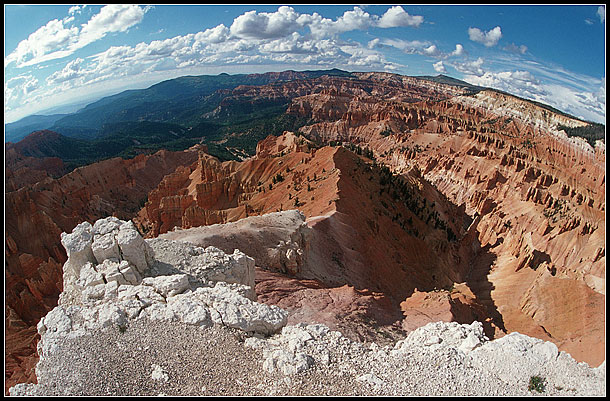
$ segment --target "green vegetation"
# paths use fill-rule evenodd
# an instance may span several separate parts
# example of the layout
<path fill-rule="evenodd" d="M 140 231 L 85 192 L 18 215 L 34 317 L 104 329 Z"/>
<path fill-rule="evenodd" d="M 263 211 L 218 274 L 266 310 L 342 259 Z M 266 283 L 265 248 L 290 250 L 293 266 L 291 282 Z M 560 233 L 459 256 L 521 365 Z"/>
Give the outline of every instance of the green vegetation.
<path fill-rule="evenodd" d="M 535 143 L 536 142 L 533 142 L 529 139 L 527 139 L 521 143 L 524 148 L 531 149 L 534 147 Z"/>
<path fill-rule="evenodd" d="M 221 161 L 238 159 L 237 153 L 230 149 L 236 149 L 248 155 L 254 155 L 259 141 L 270 135 L 279 135 L 286 130 L 293 130 L 309 122 L 308 120 L 285 114 L 286 105 L 259 104 L 260 108 L 249 106 L 249 113 L 242 113 L 243 109 L 237 105 L 236 117 L 224 116 L 202 121 L 191 127 L 173 123 L 149 121 L 128 121 L 104 124 L 93 139 L 74 138 L 64 134 L 66 129 L 59 130 L 60 136 L 51 143 L 46 143 L 44 147 L 30 153 L 26 149 L 23 155 L 37 157 L 60 157 L 70 169 L 113 157 L 133 158 L 139 154 L 151 154 L 161 149 L 180 151 L 199 143 L 206 144 L 211 155 L 218 157 Z"/>
<path fill-rule="evenodd" d="M 458 240 L 457 236 L 445 221 L 440 218 L 440 214 L 435 209 L 435 202 L 428 203 L 426 199 L 420 195 L 418 191 L 409 184 L 402 176 L 393 174 L 391 170 L 385 165 L 378 166 L 374 161 L 373 167 L 379 167 L 380 191 L 380 195 L 386 192 L 391 196 L 394 201 L 403 203 L 410 211 L 422 221 L 436 229 L 442 230 L 446 232 L 448 241 L 452 242 Z M 391 219 L 397 222 L 403 229 L 413 233 L 417 230 L 406 229 L 413 226 L 413 221 L 410 216 L 406 221 L 400 213 Z M 380 201 L 384 207 L 388 209 L 387 203 Z"/>
<path fill-rule="evenodd" d="M 393 132 L 393 131 L 389 128 L 388 128 L 384 129 L 384 130 L 380 132 L 380 135 L 386 137 L 394 133 Z"/>
<path fill-rule="evenodd" d="M 284 181 L 284 178 L 282 174 L 278 172 L 277 175 L 272 178 L 273 185 L 274 184 L 278 184 L 276 183 L 280 182 Z"/>
<path fill-rule="evenodd" d="M 355 153 L 359 155 L 362 155 L 372 160 L 375 160 L 374 154 L 373 152 L 368 146 L 364 149 L 359 146 L 352 143 L 348 143 L 344 145 L 342 145 L 346 148 Z M 340 146 L 339 142 L 332 141 L 330 142 L 331 146 Z"/>
<path fill-rule="evenodd" d="M 589 123 L 589 125 L 582 127 L 571 128 L 566 126 L 560 125 L 558 127 L 559 130 L 564 130 L 569 137 L 583 137 L 593 148 L 595 145 L 595 140 L 603 140 L 605 143 L 605 125 L 596 123 Z"/>
<path fill-rule="evenodd" d="M 528 387 L 529 392 L 530 391 L 536 391 L 540 393 L 544 392 L 545 388 L 545 379 L 539 376 L 532 376 L 530 379 Z"/>

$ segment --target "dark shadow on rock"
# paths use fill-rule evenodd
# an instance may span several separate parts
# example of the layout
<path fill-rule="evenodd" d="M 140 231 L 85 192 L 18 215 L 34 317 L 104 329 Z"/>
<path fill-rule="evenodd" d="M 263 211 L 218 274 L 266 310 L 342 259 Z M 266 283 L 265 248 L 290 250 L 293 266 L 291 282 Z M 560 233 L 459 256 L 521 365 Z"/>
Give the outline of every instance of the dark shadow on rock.
<path fill-rule="evenodd" d="M 551 259 L 549 254 L 548 253 L 537 250 L 533 250 L 532 255 L 533 253 L 533 258 L 529 265 L 529 267 L 535 270 L 543 263 L 551 264 Z"/>
<path fill-rule="evenodd" d="M 476 246 L 476 250 L 471 261 L 470 270 L 467 275 L 465 281 L 468 286 L 475 295 L 478 301 L 486 307 L 487 314 L 491 321 L 486 320 L 482 321 L 486 336 L 492 340 L 494 337 L 494 329 L 492 323 L 505 333 L 506 331 L 502 315 L 498 310 L 491 296 L 491 292 L 495 289 L 494 285 L 488 280 L 488 275 L 496 259 L 496 255 L 490 250 L 494 247 L 489 244 L 482 248 L 478 239 L 478 231 L 474 246 Z"/>

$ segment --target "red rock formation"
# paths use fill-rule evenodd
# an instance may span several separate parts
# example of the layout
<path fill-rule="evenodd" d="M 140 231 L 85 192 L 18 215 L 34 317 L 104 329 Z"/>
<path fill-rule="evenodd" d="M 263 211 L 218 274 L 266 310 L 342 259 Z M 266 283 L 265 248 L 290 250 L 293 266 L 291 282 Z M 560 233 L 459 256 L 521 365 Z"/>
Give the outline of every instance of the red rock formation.
<path fill-rule="evenodd" d="M 488 315 L 486 308 L 465 284 L 461 283 L 448 290 L 441 289 L 427 292 L 420 292 L 416 290 L 412 295 L 399 305 L 405 317 L 400 324 L 405 331 L 412 331 L 432 321 L 455 321 L 459 323 L 470 323 L 476 320 L 483 323 L 486 335 L 491 339 L 502 334 L 502 330 L 494 324 L 493 320 Z"/>
<path fill-rule="evenodd" d="M 435 186 L 453 205 L 464 205 L 466 214 L 476 219 L 473 227 L 486 263 L 474 263 L 468 284 L 507 330 L 522 332 L 556 342 L 561 347 L 573 340 L 573 330 L 566 326 L 570 313 L 566 306 L 556 302 L 544 305 L 539 296 L 529 302 L 541 302 L 535 308 L 546 309 L 549 320 L 544 326 L 524 310 L 515 294 L 539 288 L 541 278 L 529 272 L 544 268 L 573 284 L 564 296 L 581 299 L 585 286 L 591 301 L 582 315 L 593 333 L 604 327 L 605 271 L 605 148 L 603 144 L 593 149 L 581 138 L 568 138 L 556 125 L 581 126 L 586 124 L 511 96 L 491 91 L 483 91 L 474 96 L 457 96 L 436 102 L 425 101 L 415 102 L 396 101 L 391 97 L 332 96 L 316 94 L 295 98 L 288 112 L 301 116 L 314 110 L 320 122 L 299 129 L 309 137 L 322 141 L 346 141 L 370 147 L 379 161 L 404 174 L 415 166 L 422 172 L 424 180 Z M 578 358 L 596 364 L 599 359 L 594 347 L 579 354 Z M 593 340 L 581 332 L 582 349 Z M 524 244 L 524 235 L 528 236 L 528 244 Z M 350 110 L 339 114 L 334 110 Z"/>
<path fill-rule="evenodd" d="M 22 154 L 19 147 L 16 144 L 8 143 L 5 146 L 5 177 L 6 191 L 9 192 L 17 190 L 25 186 L 30 185 L 43 180 L 48 177 L 52 177 L 56 178 L 66 173 L 67 170 L 62 160 L 56 157 L 48 157 L 40 158 L 29 156 Z"/>
<path fill-rule="evenodd" d="M 260 273 L 257 294 L 262 302 L 279 303 L 300 319 L 322 322 L 346 330 L 356 338 L 381 340 L 381 336 L 371 328 L 377 327 L 393 339 L 400 330 L 400 302 L 411 295 L 417 287 L 431 292 L 436 286 L 450 286 L 465 279 L 473 249 L 463 221 L 464 209 L 451 205 L 415 169 L 400 180 L 367 159 L 342 147 L 315 148 L 311 143 L 290 133 L 277 137 L 270 137 L 258 144 L 256 157 L 240 162 L 220 162 L 205 153 L 186 171 L 167 176 L 151 196 L 139 215 L 138 222 L 153 238 L 171 228 L 164 224 L 163 216 L 173 215 L 174 226 L 183 228 L 230 222 L 249 216 L 296 208 L 304 213 L 313 232 L 308 247 L 307 264 L 287 277 L 275 274 Z M 474 301 L 454 301 L 454 308 L 464 321 L 469 319 L 461 308 L 470 310 Z M 191 197 L 192 204 L 181 206 L 182 218 L 176 217 L 179 207 L 172 200 L 183 196 Z M 164 235 L 181 236 L 182 231 Z M 454 233 L 454 238 L 449 238 L 448 230 Z"/>
<path fill-rule="evenodd" d="M 381 345 L 394 342 L 404 337 L 404 333 L 394 323 L 400 320 L 400 315 L 390 299 L 382 293 L 363 289 L 357 289 L 349 285 L 345 285 L 338 287 L 329 287 L 317 280 L 309 279 L 301 279 L 262 269 L 256 269 L 256 291 L 259 295 L 258 302 L 279 306 L 289 312 L 288 324 L 295 324 L 301 322 L 313 324 L 322 322 L 334 330 L 339 330 L 347 337 L 357 341 L 366 342 L 375 342 Z"/>
<path fill-rule="evenodd" d="M 30 371 L 35 359 L 29 353 L 36 350 L 31 338 L 37 336 L 35 326 L 40 318 L 56 305 L 62 285 L 62 266 L 66 259 L 65 252 L 60 242 L 60 232 L 71 232 L 75 225 L 85 220 L 91 221 L 111 215 L 128 220 L 141 207 L 149 191 L 160 183 L 162 177 L 173 171 L 179 166 L 191 164 L 197 158 L 197 150 L 182 152 L 161 151 L 149 156 L 141 155 L 129 160 L 115 158 L 79 168 L 57 179 L 48 177 L 39 182 L 5 194 L 5 252 L 6 260 L 5 277 L 6 281 L 5 304 L 5 350 L 8 363 L 5 375 L 5 390 L 25 378 L 32 378 Z"/>

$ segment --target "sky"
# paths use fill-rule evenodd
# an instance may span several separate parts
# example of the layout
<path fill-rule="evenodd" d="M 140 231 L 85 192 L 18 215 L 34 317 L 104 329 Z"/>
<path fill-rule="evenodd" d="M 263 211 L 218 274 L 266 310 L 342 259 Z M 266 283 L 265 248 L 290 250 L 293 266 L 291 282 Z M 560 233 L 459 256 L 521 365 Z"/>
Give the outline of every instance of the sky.
<path fill-rule="evenodd" d="M 42 5 L 5 5 L 5 124 L 32 114 L 47 114 L 59 106 L 86 102 L 125 90 L 145 88 L 164 80 L 187 75 L 208 75 L 339 68 L 348 71 L 382 71 L 414 76 L 444 74 L 473 84 L 495 88 L 525 98 L 542 102 L 585 120 L 605 123 L 605 5 L 316 5 Z"/>

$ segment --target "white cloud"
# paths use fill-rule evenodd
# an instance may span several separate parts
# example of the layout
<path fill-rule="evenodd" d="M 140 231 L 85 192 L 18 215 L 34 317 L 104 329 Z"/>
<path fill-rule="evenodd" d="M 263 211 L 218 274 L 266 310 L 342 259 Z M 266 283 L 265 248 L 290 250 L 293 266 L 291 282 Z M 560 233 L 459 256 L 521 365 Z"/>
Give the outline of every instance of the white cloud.
<path fill-rule="evenodd" d="M 123 32 L 142 21 L 144 15 L 148 10 L 148 8 L 142 8 L 136 5 L 130 5 L 112 4 L 103 7 L 98 14 L 94 16 L 85 24 L 80 32 L 78 40 L 75 45 L 77 49 L 85 46 L 104 37 L 107 34 L 113 32 Z"/>
<path fill-rule="evenodd" d="M 27 38 L 19 43 L 16 49 L 5 58 L 5 66 L 15 61 L 19 67 L 37 63 L 39 60 L 43 60 L 46 56 L 58 53 L 58 49 L 65 48 L 72 42 L 74 36 L 78 34 L 78 28 L 65 28 L 63 21 L 55 19 L 50 21 L 44 26 L 38 29 Z M 34 58 L 29 62 L 26 60 Z"/>
<path fill-rule="evenodd" d="M 452 52 L 451 52 L 449 56 L 460 56 L 464 54 L 466 52 L 461 44 L 456 44 L 455 50 Z"/>
<path fill-rule="evenodd" d="M 230 35 L 230 31 L 223 23 L 213 28 L 207 29 L 203 32 L 200 32 L 195 35 L 196 40 L 201 42 L 214 43 L 220 43 L 226 41 Z"/>
<path fill-rule="evenodd" d="M 297 21 L 299 14 L 295 12 L 292 7 L 284 6 L 278 8 L 278 12 L 268 13 L 258 13 L 254 10 L 245 13 L 235 18 L 230 28 L 231 35 L 239 38 L 262 39 L 278 38 L 287 36 L 302 28 L 302 24 Z"/>
<path fill-rule="evenodd" d="M 468 31 L 469 37 L 472 41 L 483 44 L 487 47 L 491 47 L 496 45 L 502 36 L 501 30 L 500 26 L 497 26 L 490 31 L 484 32 L 477 28 L 469 28 Z"/>
<path fill-rule="evenodd" d="M 436 57 L 434 56 L 438 56 L 441 54 L 436 45 L 430 45 L 430 46 L 423 49 L 423 53 L 426 55 Z"/>
<path fill-rule="evenodd" d="M 376 38 L 368 42 L 367 46 L 369 49 L 382 48 L 386 46 L 390 46 L 398 49 L 407 54 L 416 54 L 433 57 L 439 59 L 446 59 L 452 57 L 465 55 L 466 52 L 461 44 L 456 44 L 455 49 L 451 53 L 446 53 L 440 50 L 436 45 L 431 43 L 432 42 L 415 40 L 411 41 L 400 39 L 382 39 Z"/>
<path fill-rule="evenodd" d="M 605 23 L 605 6 L 599 6 L 597 11 L 597 15 L 598 15 L 602 24 Z"/>
<path fill-rule="evenodd" d="M 484 76 L 485 72 L 481 67 L 484 61 L 480 56 L 476 61 L 455 62 L 451 64 L 455 69 L 462 73 L 479 77 Z"/>
<path fill-rule="evenodd" d="M 381 28 L 402 27 L 407 27 L 411 26 L 418 27 L 423 22 L 424 18 L 421 16 L 412 16 L 407 13 L 401 6 L 394 6 L 389 9 L 386 12 L 379 20 L 377 26 Z"/>
<path fill-rule="evenodd" d="M 230 29 L 221 24 L 205 31 L 148 43 L 142 42 L 134 46 L 114 46 L 100 53 L 67 65 L 64 69 L 53 74 L 47 80 L 47 84 L 80 85 L 112 79 L 118 76 L 128 76 L 165 70 L 220 65 L 229 65 L 233 63 L 258 65 L 267 64 L 289 63 L 293 65 L 348 66 L 367 67 L 371 69 L 397 69 L 396 65 L 386 61 L 382 54 L 372 49 L 368 49 L 355 42 L 346 42 L 333 38 L 318 39 L 311 36 L 303 36 L 297 32 L 277 38 L 260 39 L 242 38 L 231 35 Z M 351 21 L 348 25 L 354 26 L 355 20 L 353 15 L 345 20 Z M 263 26 L 268 27 L 269 17 Z M 287 31 L 283 28 L 275 33 Z"/>
<path fill-rule="evenodd" d="M 439 73 L 444 74 L 447 72 L 442 60 L 435 63 L 433 65 L 434 69 Z"/>
<path fill-rule="evenodd" d="M 304 14 L 300 15 L 299 20 L 302 24 L 310 29 L 311 35 L 315 38 L 335 37 L 339 34 L 354 30 L 363 30 L 374 25 L 376 16 L 372 16 L 359 7 L 354 7 L 354 9 L 347 11 L 335 21 L 325 18 L 314 12 L 312 15 Z"/>
<path fill-rule="evenodd" d="M 432 43 L 425 41 L 419 41 L 417 40 L 409 41 L 401 39 L 385 39 L 381 40 L 375 39 L 369 42 L 369 47 L 376 47 L 391 46 L 396 48 L 408 54 L 424 54 L 424 49 L 429 47 Z"/>
<path fill-rule="evenodd" d="M 78 58 L 68 63 L 62 70 L 56 72 L 51 75 L 46 79 L 47 83 L 52 85 L 75 79 L 81 76 L 82 73 L 81 66 L 84 60 L 80 58 Z"/>
<path fill-rule="evenodd" d="M 505 50 L 513 53 L 524 54 L 526 53 L 528 49 L 526 45 L 521 45 L 517 46 L 516 44 L 512 43 L 511 43 L 502 48 Z"/>
<path fill-rule="evenodd" d="M 104 37 L 109 32 L 122 32 L 141 21 L 144 14 L 148 9 L 133 5 L 119 5 L 113 4 L 104 7 L 83 26 L 81 30 L 77 27 L 70 27 L 66 25 L 73 21 L 73 17 L 69 17 L 61 21 L 57 19 L 50 21 L 44 26 L 40 28 L 18 44 L 16 49 L 5 58 L 5 67 L 14 61 L 19 68 L 38 64 L 50 60 L 62 58 L 70 55 L 79 49 L 91 43 Z M 69 12 L 73 13 L 77 10 L 72 7 Z"/>
<path fill-rule="evenodd" d="M 32 92 L 38 88 L 38 80 L 34 76 L 30 75 L 23 75 L 12 78 L 5 82 L 5 109 L 7 106 L 10 108 L 11 103 L 24 97 L 29 96 Z"/>
<path fill-rule="evenodd" d="M 508 92 L 515 95 L 531 99 L 542 100 L 547 93 L 541 84 L 530 72 L 518 70 L 519 71 L 486 72 L 481 75 L 469 75 L 464 79 L 468 82 L 477 85 L 490 87 Z"/>
<path fill-rule="evenodd" d="M 370 14 L 369 14 L 359 7 L 354 7 L 354 9 L 345 12 L 342 16 L 338 18 L 335 24 L 337 32 L 346 32 L 354 30 L 362 30 L 367 28 L 373 24 L 373 19 Z"/>
<path fill-rule="evenodd" d="M 86 6 L 87 5 L 78 6 L 80 5 L 76 5 L 69 8 L 68 14 L 71 15 L 80 14 L 82 11 Z"/>
<path fill-rule="evenodd" d="M 597 91 L 591 90 L 587 91 L 580 90 L 564 85 L 553 83 L 543 82 L 538 79 L 529 71 L 519 70 L 515 71 L 486 72 L 482 75 L 467 75 L 463 79 L 471 84 L 489 87 L 507 92 L 523 98 L 538 101 L 551 106 L 580 118 L 592 121 L 605 122 L 605 78 L 602 79 L 602 83 Z"/>

